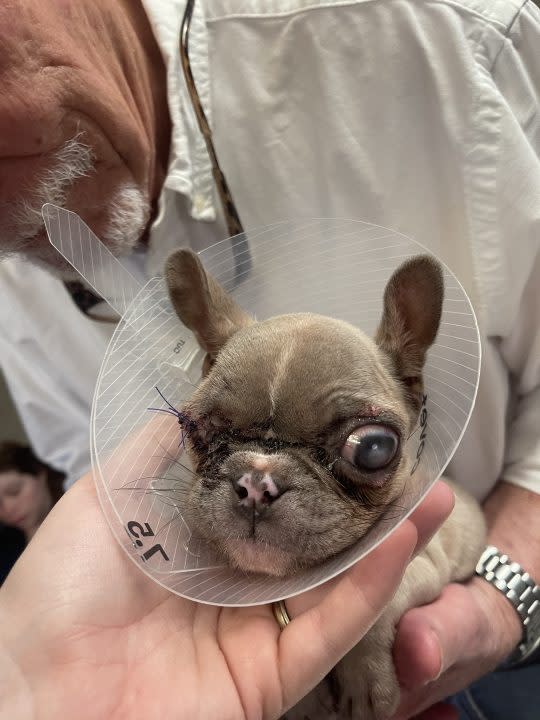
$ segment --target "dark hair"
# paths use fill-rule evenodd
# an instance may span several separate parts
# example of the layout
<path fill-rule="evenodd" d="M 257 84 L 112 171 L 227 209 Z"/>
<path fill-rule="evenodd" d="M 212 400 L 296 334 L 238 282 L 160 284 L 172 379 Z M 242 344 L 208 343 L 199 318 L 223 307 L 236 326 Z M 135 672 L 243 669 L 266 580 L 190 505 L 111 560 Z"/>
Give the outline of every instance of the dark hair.
<path fill-rule="evenodd" d="M 30 447 L 14 442 L 4 442 L 0 444 L 0 473 L 12 470 L 22 473 L 36 476 L 45 470 L 47 482 L 51 496 L 52 502 L 54 505 L 63 494 L 63 486 L 64 474 L 38 459 Z"/>

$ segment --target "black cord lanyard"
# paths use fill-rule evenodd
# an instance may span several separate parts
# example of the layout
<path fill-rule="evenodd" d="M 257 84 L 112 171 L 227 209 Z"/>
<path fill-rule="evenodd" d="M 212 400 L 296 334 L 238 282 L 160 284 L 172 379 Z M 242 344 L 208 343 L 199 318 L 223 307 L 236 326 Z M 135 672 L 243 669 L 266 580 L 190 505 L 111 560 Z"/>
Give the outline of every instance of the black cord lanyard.
<path fill-rule="evenodd" d="M 212 172 L 223 210 L 228 231 L 231 238 L 232 247 L 235 263 L 235 274 L 237 282 L 251 269 L 251 257 L 249 247 L 240 218 L 225 176 L 219 164 L 214 144 L 211 130 L 198 93 L 191 68 L 189 57 L 189 34 L 195 0 L 187 0 L 180 31 L 180 56 L 185 80 L 193 108 L 196 115 L 199 127 L 204 139 L 212 167 Z"/>

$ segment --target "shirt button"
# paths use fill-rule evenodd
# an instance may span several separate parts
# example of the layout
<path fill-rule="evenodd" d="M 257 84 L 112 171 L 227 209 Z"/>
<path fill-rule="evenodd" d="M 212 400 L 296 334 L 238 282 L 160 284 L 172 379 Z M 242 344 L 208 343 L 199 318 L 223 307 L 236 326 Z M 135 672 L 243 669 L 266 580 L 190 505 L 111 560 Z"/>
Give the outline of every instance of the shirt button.
<path fill-rule="evenodd" d="M 199 215 L 207 209 L 208 204 L 205 197 L 200 194 L 195 194 L 193 201 L 193 205 L 195 210 Z"/>

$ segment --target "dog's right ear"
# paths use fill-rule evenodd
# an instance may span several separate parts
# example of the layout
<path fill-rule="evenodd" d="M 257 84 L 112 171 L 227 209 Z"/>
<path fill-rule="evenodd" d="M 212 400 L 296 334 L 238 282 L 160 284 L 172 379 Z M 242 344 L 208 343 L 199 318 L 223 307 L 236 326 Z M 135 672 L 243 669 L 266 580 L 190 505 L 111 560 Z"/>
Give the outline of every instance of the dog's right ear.
<path fill-rule="evenodd" d="M 198 256 L 190 249 L 179 249 L 171 254 L 167 260 L 164 272 L 171 302 L 179 318 L 195 335 L 201 347 L 208 353 L 210 362 L 214 360 L 216 355 L 227 341 L 237 330 L 252 323 L 252 318 L 242 310 L 214 278 L 206 272 Z"/>

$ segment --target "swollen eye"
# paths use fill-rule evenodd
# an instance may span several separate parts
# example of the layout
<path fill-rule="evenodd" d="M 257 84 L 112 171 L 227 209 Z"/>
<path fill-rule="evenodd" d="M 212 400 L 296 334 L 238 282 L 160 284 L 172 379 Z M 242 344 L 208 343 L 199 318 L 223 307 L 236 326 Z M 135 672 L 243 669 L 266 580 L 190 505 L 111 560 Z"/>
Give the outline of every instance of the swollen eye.
<path fill-rule="evenodd" d="M 397 434 L 390 428 L 378 425 L 367 425 L 358 428 L 348 437 L 341 451 L 341 456 L 359 470 L 368 471 L 375 471 L 385 468 L 395 457 L 399 442 Z"/>

